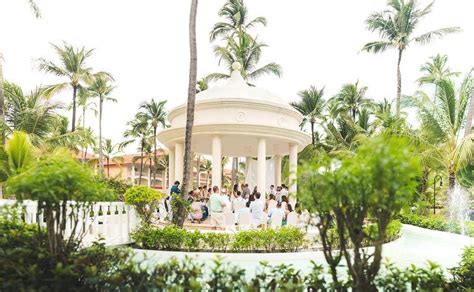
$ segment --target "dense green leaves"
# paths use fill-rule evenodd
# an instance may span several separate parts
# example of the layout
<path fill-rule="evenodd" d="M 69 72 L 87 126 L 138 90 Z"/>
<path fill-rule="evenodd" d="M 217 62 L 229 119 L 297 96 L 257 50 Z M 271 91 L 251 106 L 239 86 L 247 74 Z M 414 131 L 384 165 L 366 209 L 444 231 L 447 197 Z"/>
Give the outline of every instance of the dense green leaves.
<path fill-rule="evenodd" d="M 134 186 L 126 190 L 124 196 L 125 202 L 130 205 L 133 205 L 143 221 L 144 224 L 149 224 L 153 213 L 157 209 L 159 202 L 165 195 L 159 191 L 146 186 Z"/>
<path fill-rule="evenodd" d="M 292 252 L 300 250 L 308 246 L 309 242 L 305 238 L 305 234 L 302 230 L 295 228 L 283 228 L 276 230 L 273 229 L 240 231 L 234 234 L 224 233 L 204 232 L 181 229 L 174 226 L 169 226 L 160 228 L 145 226 L 135 232 L 133 237 L 137 244 L 141 247 L 149 249 L 167 250 L 203 251 L 222 252 Z"/>

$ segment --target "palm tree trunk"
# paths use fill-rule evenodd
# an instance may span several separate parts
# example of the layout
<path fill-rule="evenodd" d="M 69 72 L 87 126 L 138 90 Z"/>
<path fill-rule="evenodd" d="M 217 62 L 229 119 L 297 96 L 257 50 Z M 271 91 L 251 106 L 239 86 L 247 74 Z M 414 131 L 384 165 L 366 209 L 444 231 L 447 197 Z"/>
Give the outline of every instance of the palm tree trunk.
<path fill-rule="evenodd" d="M 87 148 L 88 150 L 87 144 L 84 149 L 83 161 L 83 165 L 86 161 L 87 157 Z M 86 106 L 84 106 L 83 109 L 83 129 L 85 129 L 85 120 L 86 110 Z"/>
<path fill-rule="evenodd" d="M 399 49 L 398 53 L 397 72 L 397 86 L 396 105 L 396 113 L 398 117 L 400 115 L 401 107 L 400 103 L 401 101 L 402 82 L 401 75 L 401 71 L 400 67 L 401 63 L 403 50 L 401 49 Z"/>
<path fill-rule="evenodd" d="M 74 132 L 76 127 L 76 102 L 77 92 L 78 86 L 73 86 L 73 96 L 72 113 L 72 125 L 71 132 Z"/>
<path fill-rule="evenodd" d="M 149 161 L 149 176 L 148 178 L 150 187 L 154 186 L 152 184 L 152 157 L 150 154 Z"/>
<path fill-rule="evenodd" d="M 140 168 L 139 181 L 139 185 L 141 185 L 143 169 L 143 153 L 144 143 L 143 138 L 141 144 L 140 161 Z"/>
<path fill-rule="evenodd" d="M 102 116 L 103 104 L 103 100 L 102 95 L 99 95 L 99 169 L 100 175 L 103 175 L 103 147 L 102 142 L 103 144 L 102 137 Z"/>
<path fill-rule="evenodd" d="M 106 158 L 107 164 L 107 177 L 110 178 L 110 161 L 109 157 Z"/>
<path fill-rule="evenodd" d="M 196 171 L 197 175 L 196 180 L 197 186 L 199 189 L 200 185 L 200 156 L 198 153 L 196 160 Z"/>
<path fill-rule="evenodd" d="M 191 5 L 189 23 L 190 62 L 190 66 L 188 90 L 187 113 L 185 132 L 185 149 L 184 158 L 183 181 L 183 185 L 181 193 L 181 197 L 183 201 L 187 199 L 188 194 L 190 170 L 192 166 L 192 159 L 191 146 L 192 132 L 194 121 L 194 113 L 196 89 L 197 61 L 196 32 L 196 20 L 198 0 L 192 0 Z M 175 215 L 173 213 L 173 223 L 182 228 L 183 226 L 186 215 L 186 210 L 184 204 L 178 204 L 178 209 Z"/>
<path fill-rule="evenodd" d="M 464 132 L 464 138 L 471 134 L 472 129 L 472 125 L 474 112 L 474 91 L 471 92 L 469 107 L 468 105 L 468 110 L 466 120 Z"/>
<path fill-rule="evenodd" d="M 153 167 L 154 165 L 153 172 L 153 186 L 156 182 L 156 178 L 157 166 L 156 167 L 157 159 L 157 127 L 153 127 L 154 145 L 154 156 Z"/>
<path fill-rule="evenodd" d="M 2 57 L 0 53 L 0 118 L 1 122 L 5 122 L 4 109 L 4 100 L 3 81 L 3 74 Z M 3 130 L 0 134 L 0 145 L 4 145 L 5 141 L 5 133 Z"/>
<path fill-rule="evenodd" d="M 86 110 L 86 106 L 83 107 L 83 112 L 82 119 L 83 117 L 82 126 L 84 130 L 85 128 L 85 122 Z"/>
<path fill-rule="evenodd" d="M 311 120 L 310 122 L 311 128 L 311 129 L 312 145 L 315 146 L 315 139 L 314 126 L 315 122 Z"/>

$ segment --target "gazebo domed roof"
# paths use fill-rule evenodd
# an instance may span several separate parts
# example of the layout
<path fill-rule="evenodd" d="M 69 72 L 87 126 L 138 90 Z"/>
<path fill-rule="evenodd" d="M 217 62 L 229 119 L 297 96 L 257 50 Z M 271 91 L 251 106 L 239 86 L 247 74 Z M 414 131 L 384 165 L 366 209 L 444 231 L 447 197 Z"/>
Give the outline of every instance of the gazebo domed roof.
<path fill-rule="evenodd" d="M 267 155 L 285 155 L 289 153 L 290 145 L 297 145 L 299 151 L 311 142 L 311 136 L 301 131 L 300 126 L 303 116 L 286 102 L 268 91 L 257 87 L 249 86 L 242 77 L 240 71 L 240 64 L 234 62 L 232 75 L 224 86 L 213 87 L 200 93 L 196 96 L 193 132 L 192 148 L 195 153 L 210 154 L 212 149 L 212 138 L 216 136 L 221 137 L 223 145 L 222 152 L 223 156 L 239 156 L 244 157 L 257 155 L 257 140 L 263 138 L 267 139 Z M 169 148 L 184 141 L 184 137 L 186 122 L 186 102 L 169 111 L 168 118 L 171 127 L 161 131 L 158 135 L 160 142 Z"/>
<path fill-rule="evenodd" d="M 287 102 L 286 102 L 276 95 L 264 89 L 257 87 L 248 85 L 241 75 L 240 72 L 240 63 L 234 63 L 233 66 L 234 71 L 232 72 L 230 77 L 225 85 L 210 88 L 199 93 L 196 97 L 196 102 L 200 101 L 216 99 L 226 99 L 230 98 L 234 99 L 252 100 L 252 101 L 276 104 L 288 108 L 289 106 Z"/>

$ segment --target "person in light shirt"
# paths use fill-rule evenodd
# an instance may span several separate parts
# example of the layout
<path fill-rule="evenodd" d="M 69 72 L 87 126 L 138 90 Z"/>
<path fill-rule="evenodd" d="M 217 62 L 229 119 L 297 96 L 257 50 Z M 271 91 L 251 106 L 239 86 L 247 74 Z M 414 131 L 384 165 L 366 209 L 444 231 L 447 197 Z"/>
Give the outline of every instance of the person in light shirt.
<path fill-rule="evenodd" d="M 269 219 L 271 219 L 271 217 L 277 214 L 281 214 L 281 215 L 283 219 L 286 215 L 285 212 L 282 208 L 282 203 L 280 202 L 278 202 L 276 206 L 276 208 L 271 209 L 269 212 Z"/>
<path fill-rule="evenodd" d="M 252 214 L 252 222 L 254 226 L 258 226 L 262 224 L 263 220 L 264 207 L 265 207 L 264 201 L 260 199 L 262 195 L 258 192 L 256 192 L 255 195 L 255 201 L 251 202 L 250 207 L 250 211 Z"/>
<path fill-rule="evenodd" d="M 214 186 L 212 190 L 213 192 L 209 200 L 211 215 L 211 224 L 219 226 L 223 226 L 224 220 L 223 214 L 223 210 L 227 203 L 227 200 L 221 195 L 219 191 L 219 187 L 215 186 Z"/>

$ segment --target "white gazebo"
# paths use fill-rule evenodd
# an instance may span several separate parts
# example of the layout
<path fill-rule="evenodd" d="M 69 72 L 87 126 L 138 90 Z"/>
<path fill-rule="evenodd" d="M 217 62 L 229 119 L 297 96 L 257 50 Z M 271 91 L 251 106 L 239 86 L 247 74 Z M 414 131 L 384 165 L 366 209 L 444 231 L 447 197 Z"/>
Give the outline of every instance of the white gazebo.
<path fill-rule="evenodd" d="M 233 70 L 227 84 L 221 87 L 213 87 L 196 95 L 195 114 L 192 142 L 192 152 L 212 156 L 212 185 L 221 187 L 222 167 L 222 156 L 237 157 L 246 157 L 248 167 L 253 157 L 257 157 L 256 178 L 257 189 L 263 193 L 268 189 L 267 177 L 267 157 L 273 157 L 274 183 L 281 186 L 281 162 L 283 156 L 289 155 L 289 192 L 295 194 L 297 188 L 296 177 L 298 153 L 312 141 L 310 135 L 301 131 L 300 126 L 303 116 L 286 102 L 266 90 L 248 85 L 240 74 L 240 64 L 235 62 L 232 66 Z M 186 111 L 186 103 L 171 110 L 168 115 L 171 126 L 159 133 L 158 138 L 169 149 L 169 164 L 170 182 L 182 181 Z M 247 177 L 251 175 L 247 170 Z"/>

